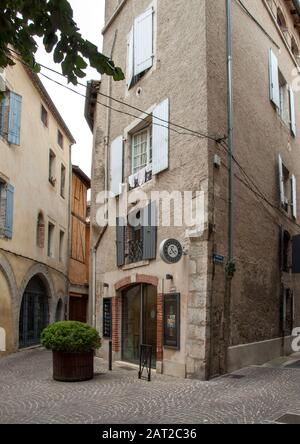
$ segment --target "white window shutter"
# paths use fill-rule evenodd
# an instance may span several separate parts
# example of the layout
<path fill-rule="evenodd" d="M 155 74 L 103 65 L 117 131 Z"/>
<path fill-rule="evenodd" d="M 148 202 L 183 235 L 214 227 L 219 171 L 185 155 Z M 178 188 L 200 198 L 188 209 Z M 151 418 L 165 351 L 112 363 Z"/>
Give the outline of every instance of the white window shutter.
<path fill-rule="evenodd" d="M 291 131 L 294 136 L 296 136 L 296 122 L 295 105 L 295 101 L 294 92 L 291 86 L 289 88 L 290 106 L 290 117 Z"/>
<path fill-rule="evenodd" d="M 128 36 L 128 41 L 127 60 L 127 84 L 128 88 L 131 86 L 134 74 L 134 28 L 132 27 Z"/>
<path fill-rule="evenodd" d="M 284 185 L 283 168 L 283 164 L 281 155 L 278 156 L 279 175 L 280 196 L 280 201 L 283 206 L 285 203 L 285 198 Z"/>
<path fill-rule="evenodd" d="M 153 114 L 152 150 L 152 163 L 153 167 L 152 171 L 153 175 L 155 175 L 167 169 L 169 165 L 169 99 L 167 99 L 162 102 L 154 109 Z"/>
<path fill-rule="evenodd" d="M 153 65 L 153 7 L 152 7 L 136 18 L 134 22 L 134 75 L 140 74 Z"/>
<path fill-rule="evenodd" d="M 123 138 L 124 137 L 120 136 L 113 141 L 111 145 L 110 156 L 110 168 L 111 190 L 115 196 L 119 196 L 122 191 L 123 167 Z"/>
<path fill-rule="evenodd" d="M 297 218 L 297 181 L 295 175 L 292 175 L 291 181 L 292 189 L 292 210 L 293 216 L 296 220 Z"/>
<path fill-rule="evenodd" d="M 279 85 L 278 66 L 278 62 L 277 58 L 272 50 L 273 49 L 270 49 L 269 54 L 269 71 L 270 93 L 270 99 L 274 104 L 277 108 L 280 108 L 280 96 Z"/>

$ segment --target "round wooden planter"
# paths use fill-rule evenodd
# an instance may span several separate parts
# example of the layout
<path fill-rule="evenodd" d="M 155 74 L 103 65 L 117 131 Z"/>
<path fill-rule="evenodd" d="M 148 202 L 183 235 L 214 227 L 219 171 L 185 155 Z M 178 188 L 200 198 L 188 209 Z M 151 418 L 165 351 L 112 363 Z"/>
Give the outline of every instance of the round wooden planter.
<path fill-rule="evenodd" d="M 92 379 L 94 375 L 94 351 L 89 352 L 79 353 L 59 352 L 53 351 L 53 379 L 57 381 L 72 382 L 86 381 Z"/>

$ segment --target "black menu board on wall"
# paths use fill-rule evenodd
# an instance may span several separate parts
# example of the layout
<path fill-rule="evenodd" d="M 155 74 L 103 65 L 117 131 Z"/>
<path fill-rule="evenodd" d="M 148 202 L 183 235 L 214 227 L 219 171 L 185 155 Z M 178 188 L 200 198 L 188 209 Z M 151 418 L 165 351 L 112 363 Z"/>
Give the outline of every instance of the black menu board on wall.
<path fill-rule="evenodd" d="M 103 338 L 110 339 L 111 339 L 112 335 L 112 300 L 109 298 L 104 298 L 103 301 Z"/>
<path fill-rule="evenodd" d="M 168 294 L 164 296 L 164 347 L 180 350 L 180 294 Z"/>

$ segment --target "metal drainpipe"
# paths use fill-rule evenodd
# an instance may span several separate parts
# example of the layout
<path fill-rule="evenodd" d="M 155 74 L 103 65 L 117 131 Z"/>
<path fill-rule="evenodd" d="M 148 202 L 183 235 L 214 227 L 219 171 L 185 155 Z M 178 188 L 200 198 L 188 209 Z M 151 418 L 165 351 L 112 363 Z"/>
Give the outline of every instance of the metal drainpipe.
<path fill-rule="evenodd" d="M 226 0 L 226 18 L 227 62 L 227 70 L 228 118 L 228 192 L 229 196 L 228 209 L 228 262 L 225 280 L 224 311 L 223 329 L 224 341 L 223 360 L 221 372 L 227 373 L 228 369 L 228 348 L 230 344 L 231 316 L 231 299 L 232 283 L 231 268 L 233 267 L 234 253 L 234 184 L 234 164 L 233 160 L 234 152 L 234 122 L 233 99 L 233 59 L 232 36 L 232 0 Z"/>
<path fill-rule="evenodd" d="M 111 102 L 111 98 L 110 100 L 111 92 L 112 80 L 111 75 L 108 79 L 107 104 L 108 105 L 106 117 L 106 125 L 105 148 L 105 180 L 104 178 L 105 186 L 105 190 L 108 191 L 109 185 L 109 176 L 108 172 L 109 164 L 109 154 L 108 150 L 109 146 L 110 122 L 111 118 L 111 108 L 110 110 Z M 107 226 L 101 230 L 96 243 L 92 249 L 92 305 L 92 317 L 93 327 L 96 327 L 96 273 L 97 251 L 99 246 L 103 235 L 107 228 Z M 116 30 L 115 33 L 110 56 L 110 59 L 112 59 L 116 42 L 118 30 Z"/>
<path fill-rule="evenodd" d="M 234 142 L 233 138 L 234 126 L 233 97 L 233 65 L 232 42 L 232 0 L 226 0 L 227 31 L 227 65 L 228 87 L 228 155 L 229 177 L 229 206 L 228 247 L 228 262 L 232 262 L 234 255 L 234 166 L 233 162 L 234 148 Z"/>

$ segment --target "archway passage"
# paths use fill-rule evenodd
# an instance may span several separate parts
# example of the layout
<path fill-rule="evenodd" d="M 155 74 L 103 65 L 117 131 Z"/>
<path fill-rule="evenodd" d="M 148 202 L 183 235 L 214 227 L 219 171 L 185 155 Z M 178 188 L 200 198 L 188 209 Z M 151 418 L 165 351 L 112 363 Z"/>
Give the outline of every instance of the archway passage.
<path fill-rule="evenodd" d="M 23 296 L 20 314 L 19 329 L 19 348 L 29 347 L 40 343 L 40 338 L 42 330 L 49 324 L 48 294 L 47 290 L 43 282 L 39 276 L 36 276 L 31 279 L 26 288 Z"/>

